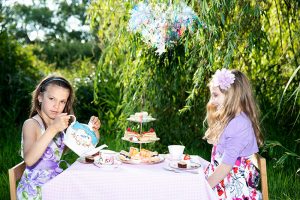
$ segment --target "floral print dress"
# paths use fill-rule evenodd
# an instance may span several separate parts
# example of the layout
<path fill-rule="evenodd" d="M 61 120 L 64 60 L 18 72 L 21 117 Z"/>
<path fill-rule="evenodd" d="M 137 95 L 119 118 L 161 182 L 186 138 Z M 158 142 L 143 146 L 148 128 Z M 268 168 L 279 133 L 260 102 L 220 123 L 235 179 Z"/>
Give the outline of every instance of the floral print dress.
<path fill-rule="evenodd" d="M 38 160 L 36 164 L 30 167 L 26 166 L 26 168 L 20 181 L 17 188 L 17 199 L 42 199 L 41 194 L 41 186 L 48 181 L 63 171 L 59 166 L 60 160 L 65 146 L 63 140 L 64 135 L 65 134 L 61 133 L 56 136 L 48 146 L 45 151 L 41 158 Z M 45 129 L 41 119 L 38 115 L 33 117 L 38 122 L 41 128 L 42 135 L 45 131 Z M 23 147 L 23 140 L 20 146 Z M 23 150 L 21 147 L 21 153 Z"/>
<path fill-rule="evenodd" d="M 226 199 L 239 200 L 255 200 L 262 199 L 261 192 L 257 190 L 258 185 L 260 176 L 256 168 L 252 163 L 249 157 L 239 157 L 232 168 L 229 174 L 220 183 L 216 185 L 213 189 L 217 195 L 218 199 L 222 200 Z M 216 149 L 215 145 L 212 150 L 211 162 L 208 166 L 205 171 L 206 177 L 210 176 L 221 162 L 222 156 Z"/>

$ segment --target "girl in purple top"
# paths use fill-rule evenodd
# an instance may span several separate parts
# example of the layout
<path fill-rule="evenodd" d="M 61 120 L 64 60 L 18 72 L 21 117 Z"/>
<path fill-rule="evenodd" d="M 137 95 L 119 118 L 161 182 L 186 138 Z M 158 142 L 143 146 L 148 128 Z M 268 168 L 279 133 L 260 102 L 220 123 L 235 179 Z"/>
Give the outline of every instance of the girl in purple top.
<path fill-rule="evenodd" d="M 250 158 L 254 153 L 258 152 L 258 146 L 263 145 L 263 140 L 259 125 L 258 116 L 258 110 L 256 106 L 249 81 L 244 74 L 237 70 L 231 70 L 224 69 L 216 71 L 209 85 L 211 96 L 210 100 L 207 105 L 207 113 L 206 120 L 209 125 L 204 137 L 210 144 L 213 144 L 211 162 L 205 171 L 208 182 L 216 193 L 219 199 L 228 199 L 241 200 L 248 199 L 254 200 L 262 198 L 261 194 L 257 189 L 259 178 L 259 174 L 252 162 Z"/>
<path fill-rule="evenodd" d="M 42 199 L 41 194 L 41 189 L 42 185 L 63 171 L 59 166 L 60 159 L 64 150 L 65 146 L 63 142 L 64 134 L 61 132 L 68 127 L 69 123 L 70 114 L 73 114 L 72 106 L 74 97 L 72 88 L 69 82 L 62 77 L 54 76 L 47 77 L 38 84 L 32 95 L 32 104 L 30 118 L 24 122 L 22 130 L 22 146 L 21 154 L 26 164 L 26 168 L 18 185 L 17 192 L 17 199 Z M 97 137 L 99 139 L 100 120 L 93 115 L 90 119 Z"/>

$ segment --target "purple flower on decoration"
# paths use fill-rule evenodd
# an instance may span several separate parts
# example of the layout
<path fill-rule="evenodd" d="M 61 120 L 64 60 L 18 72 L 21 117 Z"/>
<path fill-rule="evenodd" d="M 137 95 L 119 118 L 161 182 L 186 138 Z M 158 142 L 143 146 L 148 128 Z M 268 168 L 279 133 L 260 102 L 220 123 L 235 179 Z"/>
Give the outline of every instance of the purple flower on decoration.
<path fill-rule="evenodd" d="M 216 71 L 212 78 L 212 82 L 215 87 L 219 86 L 221 89 L 226 90 L 230 88 L 232 83 L 234 83 L 235 77 L 233 73 L 229 70 L 224 68 L 220 70 L 218 70 Z"/>

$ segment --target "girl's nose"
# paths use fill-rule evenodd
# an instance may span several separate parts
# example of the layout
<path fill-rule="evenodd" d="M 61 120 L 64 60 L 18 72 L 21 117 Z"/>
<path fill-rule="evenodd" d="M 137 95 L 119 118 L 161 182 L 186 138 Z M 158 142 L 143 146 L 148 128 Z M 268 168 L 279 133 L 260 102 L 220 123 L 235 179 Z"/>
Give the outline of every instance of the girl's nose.
<path fill-rule="evenodd" d="M 55 102 L 54 105 L 55 108 L 58 108 L 59 106 L 59 102 Z"/>

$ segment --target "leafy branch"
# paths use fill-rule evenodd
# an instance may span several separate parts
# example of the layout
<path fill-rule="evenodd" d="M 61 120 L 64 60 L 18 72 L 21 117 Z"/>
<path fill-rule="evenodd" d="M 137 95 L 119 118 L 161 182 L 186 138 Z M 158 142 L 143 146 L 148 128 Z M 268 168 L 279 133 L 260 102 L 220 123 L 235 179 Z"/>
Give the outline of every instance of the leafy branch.
<path fill-rule="evenodd" d="M 263 151 L 264 152 L 265 152 L 269 149 L 272 150 L 276 147 L 280 147 L 281 148 L 285 151 L 281 156 L 276 162 L 276 165 L 273 167 L 283 167 L 288 158 L 288 157 L 292 157 L 298 160 L 300 160 L 300 155 L 293 151 L 289 149 L 284 146 L 278 141 L 274 141 L 268 140 L 265 144 Z M 299 167 L 296 172 L 296 174 L 300 176 L 300 167 Z M 297 139 L 296 141 L 295 139 L 296 145 L 300 143 L 300 139 Z"/>

